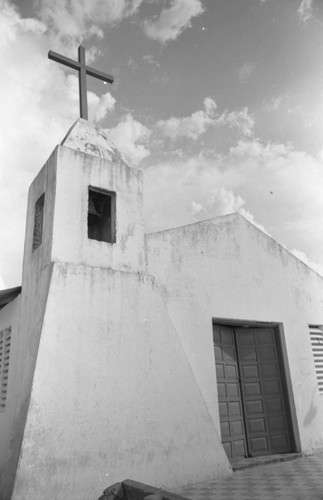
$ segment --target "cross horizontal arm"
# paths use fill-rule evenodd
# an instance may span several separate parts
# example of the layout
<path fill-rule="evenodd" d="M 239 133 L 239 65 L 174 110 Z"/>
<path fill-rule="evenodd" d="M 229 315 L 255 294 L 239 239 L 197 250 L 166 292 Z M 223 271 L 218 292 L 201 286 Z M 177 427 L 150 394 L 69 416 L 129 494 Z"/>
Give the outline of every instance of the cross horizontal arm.
<path fill-rule="evenodd" d="M 81 64 L 77 61 L 75 61 L 67 57 L 61 55 L 55 52 L 50 50 L 48 54 L 48 58 L 55 61 L 63 64 L 73 69 L 80 70 Z M 91 76 L 95 77 L 101 80 L 109 83 L 113 83 L 114 77 L 105 73 L 90 67 L 91 66 L 85 66 L 86 73 Z"/>
<path fill-rule="evenodd" d="M 50 50 L 48 54 L 48 58 L 55 61 L 63 64 L 74 69 L 79 70 L 80 68 L 80 63 L 71 59 L 61 55 L 55 52 Z"/>
<path fill-rule="evenodd" d="M 109 83 L 113 83 L 114 79 L 114 77 L 105 73 L 95 69 L 88 66 L 85 67 L 87 75 L 89 75 L 95 77 L 103 81 L 105 81 Z"/>

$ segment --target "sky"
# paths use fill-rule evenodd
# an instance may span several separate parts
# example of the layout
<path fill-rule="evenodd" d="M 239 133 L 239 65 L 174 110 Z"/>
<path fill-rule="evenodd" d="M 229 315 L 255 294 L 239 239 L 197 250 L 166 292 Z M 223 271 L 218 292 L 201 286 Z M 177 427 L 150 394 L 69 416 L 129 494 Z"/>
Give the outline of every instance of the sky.
<path fill-rule="evenodd" d="M 114 76 L 115 80 L 111 86 L 88 76 L 89 120 L 106 131 L 131 167 L 144 170 L 146 232 L 158 231 L 238 211 L 323 276 L 323 0 L 0 0 L 0 289 L 20 286 L 28 188 L 33 179 L 79 115 L 77 72 L 48 59 L 47 52 L 51 49 L 75 60 L 80 43 L 85 47 L 88 64 Z"/>

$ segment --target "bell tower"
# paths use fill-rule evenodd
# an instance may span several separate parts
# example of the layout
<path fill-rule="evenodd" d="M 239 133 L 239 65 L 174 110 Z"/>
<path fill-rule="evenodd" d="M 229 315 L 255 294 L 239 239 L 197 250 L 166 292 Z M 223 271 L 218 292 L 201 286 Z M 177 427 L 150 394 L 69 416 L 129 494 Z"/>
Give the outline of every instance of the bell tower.
<path fill-rule="evenodd" d="M 27 230 L 27 239 L 25 249 L 25 270 L 40 259 L 49 262 L 59 262 L 107 268 L 120 271 L 143 272 L 145 267 L 144 246 L 144 231 L 142 209 L 142 172 L 128 167 L 117 150 L 109 141 L 102 131 L 84 119 L 78 119 L 59 146 L 55 149 L 52 155 L 30 188 Z"/>
<path fill-rule="evenodd" d="M 4 492 L 13 500 L 41 500 L 49 495 L 57 500 L 98 498 L 101 488 L 130 476 L 148 484 L 171 487 L 213 477 L 220 456 L 223 463 L 220 472 L 225 475 L 229 469 L 220 440 L 168 311 L 167 300 L 155 277 L 146 270 L 143 218 L 142 172 L 128 167 L 104 133 L 85 120 L 79 119 L 53 153 L 32 184 L 29 194 L 19 328 L 19 347 L 23 361 L 19 366 L 19 396 L 12 428 L 12 438 L 6 467 Z"/>
<path fill-rule="evenodd" d="M 84 51 L 80 46 L 78 63 L 51 52 L 51 58 L 78 70 L 80 79 L 81 116 L 54 151 L 31 185 L 28 200 L 18 345 L 22 362 L 18 365 L 17 382 L 19 388 L 4 476 L 4 498 L 15 500 L 42 500 L 49 497 L 59 500 L 84 500 L 98 497 L 102 487 L 129 477 L 158 486 L 172 487 L 213 478 L 215 469 L 227 476 L 229 468 L 218 434 L 168 311 L 167 294 L 146 268 L 145 241 L 143 218 L 143 173 L 127 165 L 104 132 L 87 121 L 86 73 L 110 82 L 112 78 L 85 65 Z"/>

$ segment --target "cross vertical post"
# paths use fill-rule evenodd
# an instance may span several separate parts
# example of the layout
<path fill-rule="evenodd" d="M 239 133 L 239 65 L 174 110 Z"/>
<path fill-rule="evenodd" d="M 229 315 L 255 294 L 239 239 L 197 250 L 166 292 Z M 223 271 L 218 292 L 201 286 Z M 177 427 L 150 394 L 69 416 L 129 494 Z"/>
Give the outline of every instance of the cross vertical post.
<path fill-rule="evenodd" d="M 85 50 L 84 46 L 79 46 L 78 51 L 78 56 L 80 65 L 79 70 L 79 84 L 80 106 L 80 117 L 88 120 L 88 115 L 87 94 L 86 73 Z"/>

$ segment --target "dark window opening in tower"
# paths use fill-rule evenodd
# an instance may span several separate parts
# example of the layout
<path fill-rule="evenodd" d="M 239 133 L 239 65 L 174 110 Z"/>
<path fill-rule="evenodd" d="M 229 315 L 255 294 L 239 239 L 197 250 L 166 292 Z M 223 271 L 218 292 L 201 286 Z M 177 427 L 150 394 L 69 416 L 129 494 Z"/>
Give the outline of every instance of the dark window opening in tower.
<path fill-rule="evenodd" d="M 88 217 L 87 221 L 88 229 L 88 238 L 109 243 L 115 243 L 116 239 L 116 193 L 107 191 L 97 188 L 89 187 L 88 206 Z"/>
<path fill-rule="evenodd" d="M 40 246 L 42 242 L 43 228 L 44 204 L 45 198 L 45 194 L 43 194 L 37 201 L 35 205 L 34 220 L 33 238 L 32 251 L 36 249 Z"/>

